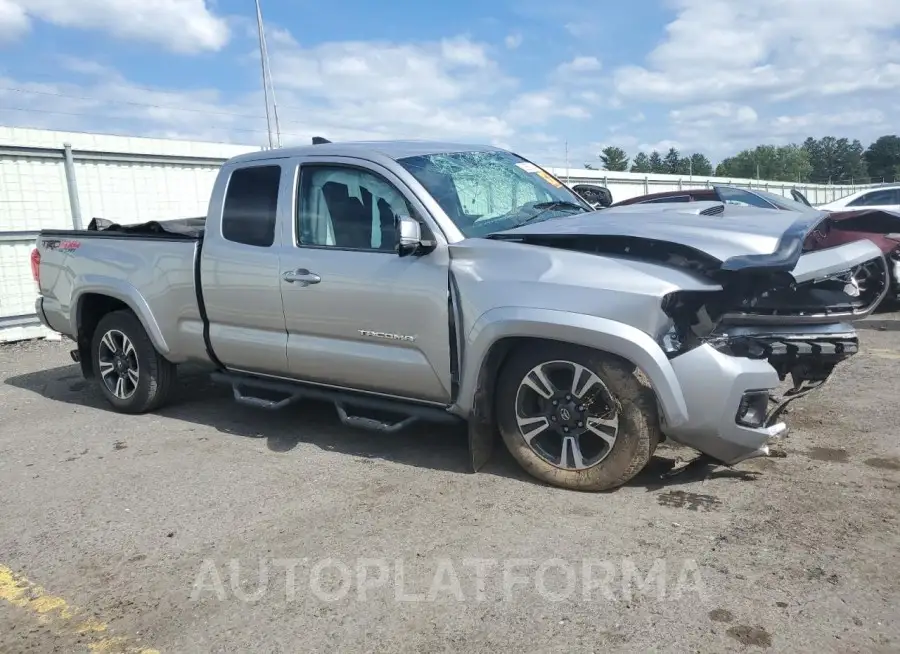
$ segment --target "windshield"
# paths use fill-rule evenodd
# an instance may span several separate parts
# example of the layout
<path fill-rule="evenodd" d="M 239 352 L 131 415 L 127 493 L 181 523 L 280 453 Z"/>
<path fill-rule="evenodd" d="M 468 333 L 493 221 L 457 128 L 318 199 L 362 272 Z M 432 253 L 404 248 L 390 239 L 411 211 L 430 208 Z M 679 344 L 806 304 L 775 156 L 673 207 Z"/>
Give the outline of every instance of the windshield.
<path fill-rule="evenodd" d="M 534 164 L 506 151 L 466 151 L 434 154 L 402 158 L 397 161 L 422 184 L 466 237 L 478 237 L 513 228 L 523 224 L 592 210 L 583 200 L 554 177 Z"/>
<path fill-rule="evenodd" d="M 813 208 L 807 205 L 790 198 L 771 192 L 754 189 L 752 192 L 768 200 L 780 208 L 785 210 L 796 211 L 804 213 L 819 213 L 819 210 Z"/>
<path fill-rule="evenodd" d="M 756 189 L 751 190 L 725 186 L 716 186 L 715 190 L 724 203 L 746 206 L 753 206 L 761 208 L 786 210 L 804 213 L 818 213 L 815 209 L 782 195 Z"/>

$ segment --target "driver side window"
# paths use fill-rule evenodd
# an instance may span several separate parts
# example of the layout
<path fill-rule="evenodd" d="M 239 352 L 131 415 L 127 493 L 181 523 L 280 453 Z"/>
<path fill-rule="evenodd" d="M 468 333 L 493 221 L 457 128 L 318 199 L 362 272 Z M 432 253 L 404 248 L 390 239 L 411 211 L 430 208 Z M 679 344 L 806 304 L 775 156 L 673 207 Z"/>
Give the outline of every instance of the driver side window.
<path fill-rule="evenodd" d="M 396 243 L 395 220 L 398 215 L 414 215 L 409 203 L 395 186 L 379 175 L 365 170 L 346 166 L 302 165 L 298 203 L 298 245 L 305 246 L 394 252 Z"/>

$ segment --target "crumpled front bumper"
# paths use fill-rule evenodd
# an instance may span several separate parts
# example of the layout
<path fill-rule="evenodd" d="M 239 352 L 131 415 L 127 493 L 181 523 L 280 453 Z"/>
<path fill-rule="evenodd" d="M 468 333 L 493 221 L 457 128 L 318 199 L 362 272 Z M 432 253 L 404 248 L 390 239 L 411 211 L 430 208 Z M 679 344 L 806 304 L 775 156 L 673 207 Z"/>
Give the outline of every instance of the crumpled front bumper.
<path fill-rule="evenodd" d="M 729 466 L 749 458 L 768 455 L 768 445 L 771 440 L 785 435 L 788 427 L 782 422 L 760 427 L 749 427 L 738 423 L 737 415 L 746 392 L 772 391 L 781 384 L 777 371 L 766 361 L 733 356 L 720 352 L 707 343 L 674 358 L 671 362 L 679 381 L 688 410 L 689 421 L 677 427 L 662 426 L 664 433 L 674 441 L 696 449 Z"/>

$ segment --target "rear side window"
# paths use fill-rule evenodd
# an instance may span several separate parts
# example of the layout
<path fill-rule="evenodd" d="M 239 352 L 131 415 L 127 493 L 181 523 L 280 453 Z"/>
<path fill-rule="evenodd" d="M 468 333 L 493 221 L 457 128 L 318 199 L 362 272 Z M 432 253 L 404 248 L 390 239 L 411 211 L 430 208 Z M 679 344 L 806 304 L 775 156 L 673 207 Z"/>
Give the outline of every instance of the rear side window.
<path fill-rule="evenodd" d="M 222 233 L 224 238 L 230 241 L 258 247 L 271 247 L 274 242 L 277 203 L 281 174 L 281 166 L 269 165 L 237 169 L 232 173 L 225 196 L 222 223 Z"/>
<path fill-rule="evenodd" d="M 889 205 L 900 204 L 900 191 L 893 189 L 886 189 L 870 192 L 865 194 L 848 203 L 847 206 L 866 206 Z"/>
<path fill-rule="evenodd" d="M 731 204 L 741 206 L 750 206 L 767 209 L 777 209 L 777 207 L 763 198 L 751 192 L 740 189 L 729 187 L 717 187 L 717 191 L 722 200 L 726 204 Z"/>

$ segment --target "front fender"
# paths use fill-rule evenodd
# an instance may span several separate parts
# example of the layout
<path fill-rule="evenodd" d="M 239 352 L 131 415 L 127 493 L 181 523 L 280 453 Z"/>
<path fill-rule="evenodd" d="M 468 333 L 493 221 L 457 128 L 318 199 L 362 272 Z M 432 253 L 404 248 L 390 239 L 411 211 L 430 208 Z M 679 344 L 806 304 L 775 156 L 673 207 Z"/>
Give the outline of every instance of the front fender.
<path fill-rule="evenodd" d="M 170 351 L 164 335 L 157 322 L 146 300 L 138 289 L 124 280 L 100 275 L 83 275 L 74 280 L 73 287 L 77 289 L 77 293 L 72 297 L 72 305 L 75 309 L 71 314 L 71 334 L 78 334 L 78 326 L 81 320 L 82 300 L 87 294 L 95 294 L 108 296 L 124 303 L 135 313 L 148 335 L 157 351 L 164 356 Z"/>
<path fill-rule="evenodd" d="M 673 368 L 659 345 L 647 334 L 631 326 L 604 318 L 566 311 L 521 307 L 500 307 L 488 311 L 481 315 L 469 332 L 465 342 L 458 406 L 462 414 L 469 415 L 475 403 L 475 393 L 480 369 L 492 346 L 502 339 L 513 337 L 541 338 L 585 346 L 617 355 L 633 363 L 647 376 L 655 393 L 667 425 L 674 428 L 688 421 L 687 405 Z"/>

